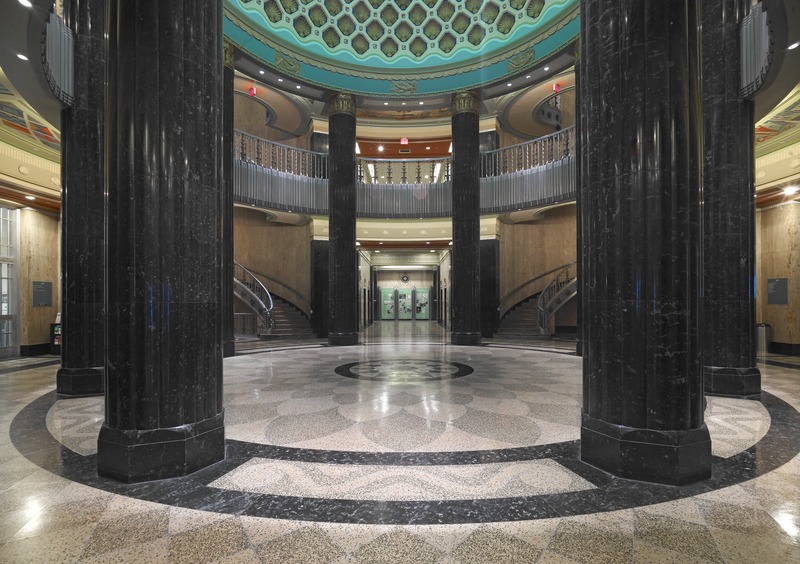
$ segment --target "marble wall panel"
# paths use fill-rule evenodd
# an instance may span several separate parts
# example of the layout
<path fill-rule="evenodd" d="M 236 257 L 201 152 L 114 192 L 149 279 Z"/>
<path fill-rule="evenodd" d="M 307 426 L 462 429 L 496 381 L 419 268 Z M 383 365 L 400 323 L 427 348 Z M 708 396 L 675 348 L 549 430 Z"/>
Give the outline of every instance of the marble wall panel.
<path fill-rule="evenodd" d="M 20 211 L 19 248 L 19 292 L 20 346 L 50 343 L 50 324 L 54 322 L 57 314 L 60 310 L 60 222 L 57 216 L 27 208 Z M 34 281 L 52 282 L 52 307 L 33 307 L 32 298 L 32 285 Z"/>
<path fill-rule="evenodd" d="M 774 342 L 800 345 L 800 202 L 793 202 L 788 204 L 758 211 L 756 244 L 757 260 L 757 321 L 772 325 L 772 338 Z M 767 281 L 771 278 L 788 278 L 789 294 L 789 305 L 767 304 Z"/>

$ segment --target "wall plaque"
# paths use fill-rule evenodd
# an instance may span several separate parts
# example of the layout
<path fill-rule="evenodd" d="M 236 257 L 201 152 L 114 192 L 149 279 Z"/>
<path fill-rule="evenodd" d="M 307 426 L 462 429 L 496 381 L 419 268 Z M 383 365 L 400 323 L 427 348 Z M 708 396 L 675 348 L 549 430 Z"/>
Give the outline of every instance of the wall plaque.
<path fill-rule="evenodd" d="M 774 304 L 783 305 L 788 304 L 788 278 L 772 278 L 767 280 L 767 304 Z"/>
<path fill-rule="evenodd" d="M 32 303 L 33 307 L 52 307 L 52 282 L 33 281 L 32 286 Z"/>

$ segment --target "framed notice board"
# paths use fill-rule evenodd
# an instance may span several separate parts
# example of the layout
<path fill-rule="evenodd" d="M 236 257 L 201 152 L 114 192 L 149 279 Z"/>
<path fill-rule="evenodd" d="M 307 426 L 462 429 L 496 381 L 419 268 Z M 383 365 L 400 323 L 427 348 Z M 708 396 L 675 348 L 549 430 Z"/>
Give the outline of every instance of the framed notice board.
<path fill-rule="evenodd" d="M 32 284 L 32 303 L 33 307 L 52 307 L 52 282 L 34 281 Z"/>
<path fill-rule="evenodd" d="M 772 278 L 767 280 L 767 304 L 785 305 L 788 304 L 788 278 Z"/>

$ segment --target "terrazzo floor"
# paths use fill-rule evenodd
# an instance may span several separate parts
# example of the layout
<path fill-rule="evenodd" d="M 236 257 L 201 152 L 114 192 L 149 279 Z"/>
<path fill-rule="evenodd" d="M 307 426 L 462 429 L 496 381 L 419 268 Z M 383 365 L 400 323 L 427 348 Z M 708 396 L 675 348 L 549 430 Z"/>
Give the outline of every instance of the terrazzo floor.
<path fill-rule="evenodd" d="M 95 476 L 96 437 L 102 421 L 102 397 L 61 399 L 54 393 L 56 365 L 43 358 L 0 363 L 0 562 L 760 562 L 800 562 L 800 363 L 796 357 L 762 357 L 763 401 L 709 397 L 706 418 L 713 440 L 714 472 L 711 480 L 685 487 L 660 486 L 618 479 L 582 463 L 579 458 L 581 367 L 572 342 L 489 342 L 483 347 L 450 347 L 444 332 L 434 324 L 401 322 L 370 327 L 359 346 L 328 348 L 318 342 L 284 343 L 224 360 L 227 460 L 185 478 L 129 486 Z"/>

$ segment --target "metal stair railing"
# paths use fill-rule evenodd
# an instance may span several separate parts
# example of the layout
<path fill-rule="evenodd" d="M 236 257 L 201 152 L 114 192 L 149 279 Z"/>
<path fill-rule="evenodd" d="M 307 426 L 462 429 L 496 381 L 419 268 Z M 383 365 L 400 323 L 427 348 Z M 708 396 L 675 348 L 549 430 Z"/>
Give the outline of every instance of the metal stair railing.
<path fill-rule="evenodd" d="M 261 322 L 261 330 L 256 329 L 256 334 L 268 334 L 274 326 L 274 322 L 272 311 L 274 306 L 271 294 L 259 279 L 248 269 L 239 263 L 234 261 L 234 294 L 252 309 L 258 316 Z"/>
<path fill-rule="evenodd" d="M 555 301 L 567 287 L 574 285 L 577 278 L 577 262 L 573 262 L 562 269 L 551 281 L 540 294 L 538 302 L 538 325 L 542 334 L 547 334 L 549 320 L 561 304 L 555 308 L 551 307 Z"/>

